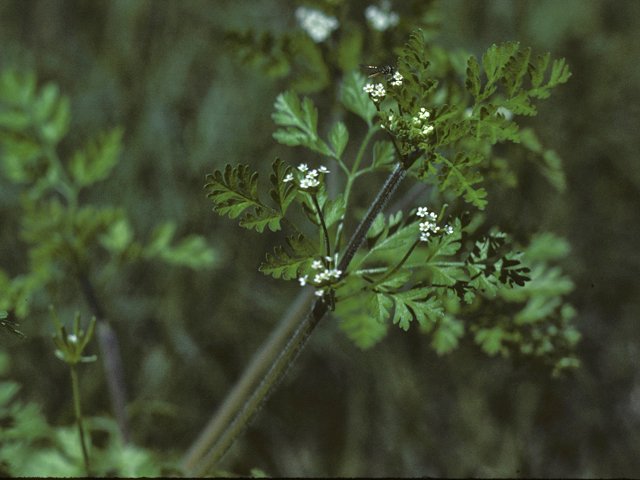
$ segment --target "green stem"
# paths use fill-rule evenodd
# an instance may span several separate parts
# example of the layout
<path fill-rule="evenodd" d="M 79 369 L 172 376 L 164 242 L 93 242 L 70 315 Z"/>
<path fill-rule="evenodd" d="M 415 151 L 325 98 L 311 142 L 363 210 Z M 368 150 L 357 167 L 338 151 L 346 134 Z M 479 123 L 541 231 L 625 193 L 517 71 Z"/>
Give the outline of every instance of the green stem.
<path fill-rule="evenodd" d="M 368 290 L 371 290 L 377 286 L 396 273 L 404 264 L 408 259 L 411 254 L 420 242 L 420 240 L 416 240 L 402 259 L 391 271 L 374 282 L 362 288 L 344 296 L 338 297 L 336 300 L 338 301 L 355 296 Z"/>
<path fill-rule="evenodd" d="M 350 194 L 354 181 L 359 175 L 358 168 L 367 147 L 372 137 L 380 128 L 378 124 L 371 126 L 370 127 L 364 139 L 356 156 L 351 172 L 347 172 L 347 183 L 345 188 L 344 199 L 345 210 L 347 208 Z M 343 215 L 338 224 L 336 234 L 335 247 L 336 251 L 340 249 L 340 242 L 344 225 L 344 221 L 345 215 Z"/>
<path fill-rule="evenodd" d="M 329 237 L 328 232 L 324 218 L 319 204 L 317 198 L 315 194 L 311 195 L 311 196 L 319 218 L 324 236 L 326 249 L 326 256 L 331 258 L 331 249 Z"/>
<path fill-rule="evenodd" d="M 76 421 L 78 426 L 83 455 L 86 475 L 91 477 L 90 462 L 86 446 L 82 424 L 82 416 L 80 402 L 80 396 L 77 373 L 75 364 L 70 365 L 71 373 L 74 402 Z"/>

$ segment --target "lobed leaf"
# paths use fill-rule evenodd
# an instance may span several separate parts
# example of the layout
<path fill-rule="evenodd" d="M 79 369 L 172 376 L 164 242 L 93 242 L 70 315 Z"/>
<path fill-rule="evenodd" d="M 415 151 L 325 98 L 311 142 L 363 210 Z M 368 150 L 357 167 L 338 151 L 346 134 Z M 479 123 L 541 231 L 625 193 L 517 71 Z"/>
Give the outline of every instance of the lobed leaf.
<path fill-rule="evenodd" d="M 343 122 L 336 122 L 332 127 L 328 137 L 331 145 L 333 149 L 336 159 L 340 159 L 345 148 L 347 144 L 349 136 L 347 128 Z"/>
<path fill-rule="evenodd" d="M 287 129 L 278 129 L 272 136 L 281 143 L 290 146 L 296 146 L 301 145 L 324 155 L 333 156 L 331 151 L 325 142 L 320 139 L 317 132 L 318 112 L 309 98 L 305 97 L 302 104 L 293 90 L 279 94 L 274 105 L 276 110 L 272 117 L 276 124 Z"/>
<path fill-rule="evenodd" d="M 366 78 L 358 72 L 353 72 L 345 76 L 340 92 L 340 101 L 344 106 L 348 110 L 363 118 L 368 125 L 372 126 L 372 119 L 377 115 L 377 111 L 373 103 L 370 99 L 367 93 L 362 90 L 367 82 Z"/>
<path fill-rule="evenodd" d="M 261 233 L 267 225 L 273 231 L 280 230 L 280 221 L 283 215 L 264 204 L 259 199 L 257 186 L 258 180 L 258 174 L 250 171 L 248 166 L 243 165 L 233 168 L 227 164 L 223 173 L 217 170 L 207 176 L 208 183 L 204 187 L 209 190 L 207 197 L 213 200 L 216 204 L 213 210 L 222 215 L 229 215 L 230 219 L 236 218 L 244 213 L 245 215 L 240 221 L 240 225 L 250 229 L 254 228 Z M 289 197 L 289 191 L 285 189 L 283 201 L 287 205 L 293 199 Z M 255 209 L 254 214 L 244 211 L 251 207 Z M 280 200 L 280 192 L 275 196 Z M 285 173 L 279 170 L 277 175 Z"/>
<path fill-rule="evenodd" d="M 110 132 L 102 134 L 98 139 L 89 143 L 85 149 L 76 152 L 69 164 L 69 171 L 75 183 L 80 187 L 85 187 L 107 178 L 113 169 L 117 165 L 122 149 L 122 144 L 123 128 L 115 128 Z"/>
<path fill-rule="evenodd" d="M 285 241 L 292 253 L 289 253 L 285 247 L 281 246 L 275 247 L 273 255 L 269 254 L 266 255 L 266 261 L 261 264 L 259 270 L 267 275 L 271 275 L 275 278 L 281 277 L 285 280 L 299 277 L 299 271 L 310 264 L 317 253 L 317 249 L 313 246 L 308 238 L 302 234 L 298 236 L 288 236 Z"/>

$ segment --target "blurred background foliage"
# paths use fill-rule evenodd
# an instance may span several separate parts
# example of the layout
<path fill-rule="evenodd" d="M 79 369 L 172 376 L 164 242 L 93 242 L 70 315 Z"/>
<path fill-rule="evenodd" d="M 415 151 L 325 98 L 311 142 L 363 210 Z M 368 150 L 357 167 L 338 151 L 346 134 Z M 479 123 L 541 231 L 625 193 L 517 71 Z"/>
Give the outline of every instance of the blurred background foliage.
<path fill-rule="evenodd" d="M 0 68 L 36 73 L 39 86 L 51 81 L 70 99 L 71 127 L 56 151 L 62 159 L 103 132 L 123 126 L 121 161 L 107 180 L 82 192 L 81 202 L 125 208 L 136 235 L 148 242 L 157 223 L 175 221 L 177 235 L 203 234 L 218 255 L 216 269 L 200 271 L 149 261 L 126 265 L 116 272 L 93 272 L 97 294 L 121 343 L 134 443 L 169 458 L 184 453 L 296 295 L 300 287 L 258 274 L 258 265 L 279 240 L 278 234 L 256 235 L 213 213 L 203 189 L 205 175 L 228 164 L 248 163 L 265 178 L 275 155 L 292 164 L 321 161 L 275 143 L 271 115 L 276 94 L 291 87 L 312 97 L 320 112 L 321 129 L 340 114 L 335 102 L 341 75 L 361 63 L 390 64 L 412 30 L 421 26 L 437 44 L 461 56 L 464 51 L 479 57 L 490 45 L 512 40 L 567 61 L 574 76 L 538 107 L 538 117 L 522 118 L 522 125 L 535 128 L 545 147 L 555 149 L 563 160 L 568 185 L 564 193 L 553 188 L 522 150 L 507 144 L 498 151 L 516 172 L 514 187 L 489 190 L 488 222 L 504 227 L 523 240 L 532 233 L 550 231 L 568 239 L 572 253 L 562 264 L 577 286 L 568 299 L 577 308 L 582 367 L 562 380 L 551 380 L 548 368 L 534 362 L 485 357 L 468 338 L 450 355 L 438 357 L 415 328 L 405 332 L 396 329 L 377 347 L 362 353 L 327 318 L 283 383 L 219 467 L 247 475 L 254 466 L 274 476 L 436 476 L 632 477 L 640 473 L 640 323 L 638 239 L 640 235 L 639 89 L 640 3 L 629 1 L 420 1 L 391 4 L 401 21 L 385 32 L 374 31 L 364 19 L 365 2 L 332 0 L 307 2 L 338 18 L 340 26 L 326 42 L 315 44 L 296 23 L 296 3 L 283 1 L 156 1 L 22 0 L 0 2 Z M 62 317 L 91 316 L 77 286 L 69 281 L 64 294 L 53 297 L 42 291 L 29 298 L 30 314 L 20 322 L 26 341 L 2 334 L 0 342 L 12 361 L 6 377 L 23 387 L 16 395 L 24 402 L 36 402 L 51 425 L 69 426 L 73 421 L 72 395 L 66 365 L 54 359 L 47 305 L 53 302 Z M 0 267 L 13 277 L 27 272 L 26 244 L 17 237 L 20 221 L 19 188 L 2 176 L 0 194 Z M 97 363 L 79 370 L 84 410 L 88 416 L 111 415 L 104 375 Z M 347 114 L 346 120 L 352 139 L 364 128 Z M 366 206 L 372 189 L 365 186 L 355 194 Z"/>

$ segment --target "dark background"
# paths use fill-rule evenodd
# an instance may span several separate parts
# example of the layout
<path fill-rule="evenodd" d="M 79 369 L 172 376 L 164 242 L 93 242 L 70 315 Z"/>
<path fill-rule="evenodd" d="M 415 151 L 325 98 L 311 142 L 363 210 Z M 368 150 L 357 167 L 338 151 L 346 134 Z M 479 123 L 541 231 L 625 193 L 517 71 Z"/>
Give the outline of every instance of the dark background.
<path fill-rule="evenodd" d="M 584 336 L 578 351 L 583 366 L 565 379 L 553 380 L 542 365 L 485 357 L 468 337 L 451 355 L 439 357 L 429 348 L 429 339 L 413 328 L 406 332 L 394 328 L 384 342 L 363 354 L 327 318 L 281 386 L 219 466 L 244 475 L 255 466 L 274 476 L 431 476 L 640 477 L 640 355 L 638 286 L 640 222 L 639 102 L 640 70 L 640 3 L 631 1 L 449 1 L 436 3 L 442 28 L 434 43 L 479 56 L 494 43 L 519 41 L 537 54 L 550 51 L 553 58 L 565 57 L 574 76 L 538 105 L 539 115 L 522 123 L 535 128 L 544 146 L 555 149 L 564 160 L 568 189 L 557 193 L 530 163 L 515 163 L 520 185 L 513 192 L 495 192 L 490 216 L 499 224 L 516 224 L 528 232 L 552 231 L 568 239 L 573 251 L 562 265 L 577 286 L 568 300 L 578 309 L 577 326 Z M 200 272 L 150 262 L 129 266 L 114 274 L 95 273 L 98 294 L 121 341 L 135 443 L 177 457 L 185 452 L 300 289 L 296 282 L 277 281 L 256 271 L 265 254 L 282 241 L 280 234 L 259 235 L 213 213 L 203 188 L 205 175 L 227 164 L 246 163 L 266 176 L 275 155 L 297 165 L 302 152 L 276 144 L 270 117 L 276 95 L 290 86 L 290 76 L 271 77 L 255 66 L 243 65 L 223 40 L 226 31 L 249 28 L 281 34 L 297 28 L 294 15 L 297 4 L 281 1 L 5 1 L 0 2 L 0 66 L 36 71 L 40 85 L 52 81 L 71 99 L 72 125 L 58 152 L 63 159 L 101 131 L 122 124 L 125 129 L 123 158 L 111 177 L 83 195 L 82 201 L 126 207 L 138 236 L 147 240 L 154 225 L 170 218 L 178 223 L 178 234 L 203 234 L 221 257 L 216 270 Z M 40 403 L 51 424 L 71 424 L 73 413 L 66 365 L 54 358 L 46 306 L 51 299 L 34 299 L 31 315 L 21 324 L 29 338 L 23 343 L 3 334 L 0 340 L 12 356 L 12 377 L 23 384 L 22 398 Z M 13 276 L 25 272 L 25 247 L 15 236 L 20 215 L 15 187 L 2 178 L 0 250 L 1 266 Z M 110 414 L 101 366 L 92 363 L 81 371 L 84 407 L 88 415 Z M 63 299 L 52 299 L 62 315 L 89 311 L 76 290 Z M 364 30 L 364 2 L 350 2 L 350 14 Z M 327 90 L 310 92 L 322 116 Z M 422 26 L 406 7 L 394 6 L 404 20 Z M 379 51 L 381 58 L 393 58 L 391 51 Z"/>

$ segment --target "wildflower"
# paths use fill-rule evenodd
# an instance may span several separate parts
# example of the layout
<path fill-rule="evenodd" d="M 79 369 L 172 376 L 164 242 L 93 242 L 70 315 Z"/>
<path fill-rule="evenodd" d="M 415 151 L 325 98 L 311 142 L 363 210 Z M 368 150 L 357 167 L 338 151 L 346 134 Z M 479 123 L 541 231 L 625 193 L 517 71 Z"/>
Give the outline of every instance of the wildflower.
<path fill-rule="evenodd" d="M 390 82 L 392 86 L 399 86 L 402 84 L 403 76 L 397 71 L 396 71 L 393 76 L 391 82 Z"/>
<path fill-rule="evenodd" d="M 292 181 L 294 178 L 293 174 L 291 173 L 287 175 L 286 175 L 284 179 L 282 180 L 286 183 Z"/>
<path fill-rule="evenodd" d="M 77 343 L 78 339 L 76 335 L 74 334 L 69 334 L 67 337 L 68 341 L 71 343 Z"/>
<path fill-rule="evenodd" d="M 318 170 L 321 173 L 325 174 L 331 172 L 324 166 L 320 166 Z"/>
<path fill-rule="evenodd" d="M 432 125 L 428 125 L 423 128 L 422 133 L 423 135 L 427 135 L 431 134 L 434 130 L 434 126 Z"/>
<path fill-rule="evenodd" d="M 424 217 L 428 215 L 428 209 L 425 207 L 419 207 L 417 212 L 416 215 L 420 217 Z"/>
<path fill-rule="evenodd" d="M 330 272 L 328 269 L 324 269 L 326 270 L 322 272 L 317 274 L 316 275 L 314 279 L 314 283 L 319 284 L 330 279 Z"/>
<path fill-rule="evenodd" d="M 323 267 L 323 263 L 319 260 L 315 260 L 311 265 L 311 268 L 316 269 L 316 270 L 321 268 Z"/>
<path fill-rule="evenodd" d="M 301 164 L 298 166 L 298 170 L 301 172 L 304 172 L 308 170 L 308 168 L 307 164 Z"/>
<path fill-rule="evenodd" d="M 435 212 L 429 212 L 426 207 L 419 207 L 416 215 L 425 219 L 426 220 L 419 224 L 420 236 L 420 241 L 427 241 L 431 235 L 443 231 L 449 235 L 453 233 L 453 227 L 449 226 L 446 226 L 442 229 L 436 224 L 438 216 Z"/>
<path fill-rule="evenodd" d="M 384 31 L 390 27 L 398 24 L 399 18 L 398 14 L 389 10 L 391 6 L 389 1 L 382 1 L 379 8 L 375 6 L 369 6 L 365 11 L 365 17 L 374 29 L 380 31 Z"/>
<path fill-rule="evenodd" d="M 316 290 L 314 294 L 319 297 L 322 297 L 324 295 L 324 291 L 322 290 Z"/>
<path fill-rule="evenodd" d="M 300 283 L 300 286 L 305 286 L 307 282 L 308 275 L 303 276 L 305 277 L 301 277 L 298 279 Z"/>
<path fill-rule="evenodd" d="M 331 17 L 326 15 L 321 11 L 304 7 L 300 7 L 296 10 L 295 15 L 302 29 L 304 29 L 314 41 L 314 42 L 319 43 L 327 39 L 333 30 L 338 28 L 339 23 L 335 17 Z"/>

